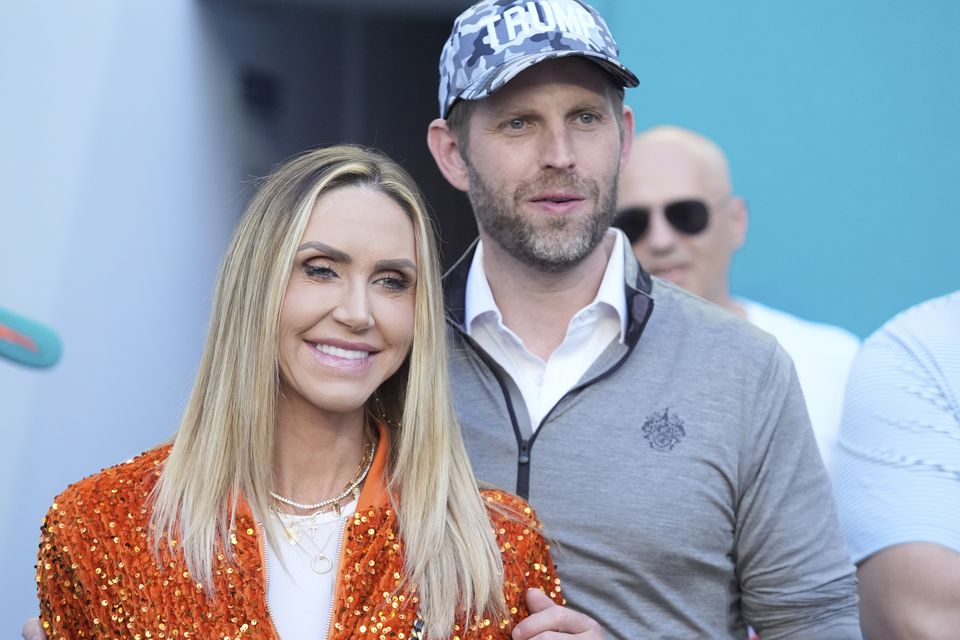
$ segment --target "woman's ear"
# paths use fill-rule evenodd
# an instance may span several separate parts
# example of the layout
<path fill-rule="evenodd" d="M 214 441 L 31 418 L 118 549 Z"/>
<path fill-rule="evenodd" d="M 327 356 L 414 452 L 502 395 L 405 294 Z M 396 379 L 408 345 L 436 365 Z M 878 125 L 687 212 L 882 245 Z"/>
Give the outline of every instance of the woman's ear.
<path fill-rule="evenodd" d="M 427 143 L 431 153 L 439 169 L 450 184 L 459 190 L 466 192 L 469 187 L 469 173 L 461 151 L 457 136 L 450 130 L 446 120 L 437 118 L 429 124 L 427 138 Z"/>

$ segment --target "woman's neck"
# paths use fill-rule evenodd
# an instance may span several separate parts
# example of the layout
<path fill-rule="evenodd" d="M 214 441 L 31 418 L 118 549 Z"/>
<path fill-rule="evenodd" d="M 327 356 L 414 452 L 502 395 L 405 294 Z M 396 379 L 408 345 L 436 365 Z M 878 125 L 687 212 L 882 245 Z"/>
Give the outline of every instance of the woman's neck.
<path fill-rule="evenodd" d="M 274 474 L 275 486 L 271 488 L 273 492 L 290 500 L 305 504 L 314 504 L 339 495 L 356 476 L 367 449 L 368 432 L 362 408 L 347 414 L 331 414 L 324 412 L 312 412 L 309 416 L 283 409 L 281 400 L 274 450 Z"/>

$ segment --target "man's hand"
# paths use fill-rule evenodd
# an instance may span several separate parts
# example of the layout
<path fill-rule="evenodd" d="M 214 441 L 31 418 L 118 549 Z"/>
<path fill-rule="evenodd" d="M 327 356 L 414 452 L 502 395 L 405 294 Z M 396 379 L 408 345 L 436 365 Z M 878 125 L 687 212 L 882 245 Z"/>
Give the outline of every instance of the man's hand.
<path fill-rule="evenodd" d="M 23 640 L 48 640 L 38 618 L 33 618 L 26 621 L 23 626 L 21 632 Z"/>
<path fill-rule="evenodd" d="M 603 634 L 599 624 L 588 616 L 558 605 L 539 589 L 529 589 L 526 594 L 526 602 L 530 615 L 516 626 L 512 633 L 513 640 L 571 640 L 575 638 L 582 640 L 603 640 Z"/>

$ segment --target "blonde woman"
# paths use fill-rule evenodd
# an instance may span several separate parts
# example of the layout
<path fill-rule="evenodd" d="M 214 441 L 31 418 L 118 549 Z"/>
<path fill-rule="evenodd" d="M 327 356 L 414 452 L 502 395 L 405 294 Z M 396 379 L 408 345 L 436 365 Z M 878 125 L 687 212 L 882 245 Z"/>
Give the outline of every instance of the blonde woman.
<path fill-rule="evenodd" d="M 548 549 L 528 508 L 518 499 L 497 491 L 478 491 L 461 439 L 448 393 L 443 315 L 435 241 L 417 187 L 400 167 L 379 153 L 349 145 L 307 152 L 280 167 L 266 179 L 241 220 L 221 267 L 207 340 L 191 396 L 174 442 L 74 484 L 56 499 L 44 522 L 37 574 L 43 626 L 49 638 L 327 638 L 508 638 L 515 622 L 527 615 L 524 594 L 531 586 L 562 600 Z"/>

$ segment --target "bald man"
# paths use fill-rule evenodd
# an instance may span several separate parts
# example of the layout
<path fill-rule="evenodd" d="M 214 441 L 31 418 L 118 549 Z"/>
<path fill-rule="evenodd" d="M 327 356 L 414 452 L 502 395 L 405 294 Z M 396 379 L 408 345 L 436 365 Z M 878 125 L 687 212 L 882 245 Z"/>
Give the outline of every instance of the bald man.
<path fill-rule="evenodd" d="M 805 321 L 788 314 L 731 295 L 729 277 L 732 256 L 746 240 L 748 217 L 746 201 L 734 193 L 726 156 L 716 144 L 700 134 L 676 127 L 659 126 L 637 135 L 632 154 L 621 177 L 617 219 L 614 224 L 624 230 L 645 270 L 723 307 L 775 336 L 793 359 L 822 457 L 829 468 L 840 422 L 845 383 L 860 342 L 854 335 L 837 327 Z"/>

